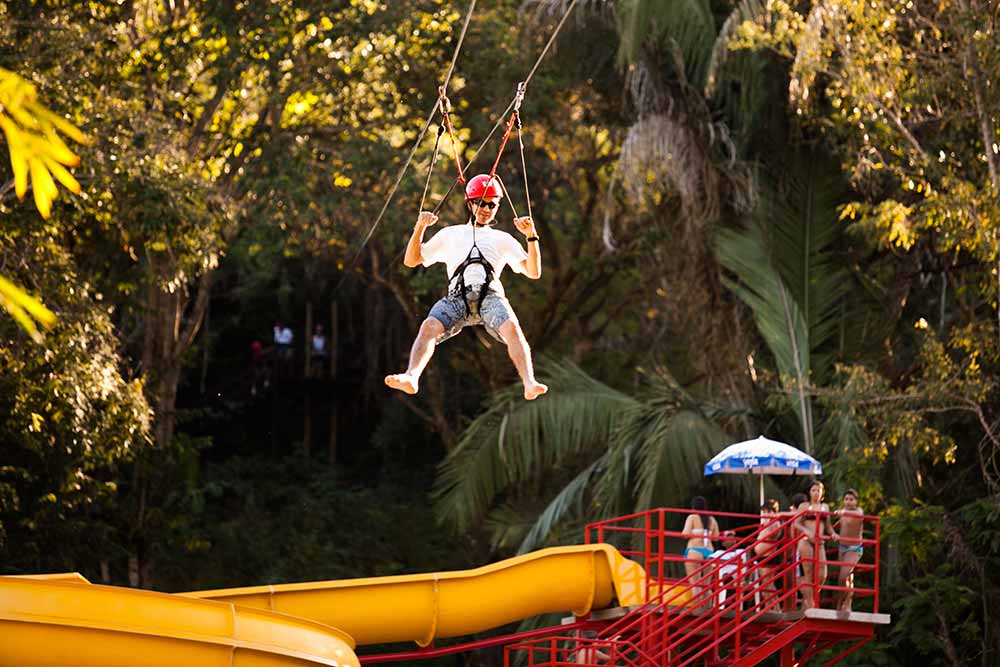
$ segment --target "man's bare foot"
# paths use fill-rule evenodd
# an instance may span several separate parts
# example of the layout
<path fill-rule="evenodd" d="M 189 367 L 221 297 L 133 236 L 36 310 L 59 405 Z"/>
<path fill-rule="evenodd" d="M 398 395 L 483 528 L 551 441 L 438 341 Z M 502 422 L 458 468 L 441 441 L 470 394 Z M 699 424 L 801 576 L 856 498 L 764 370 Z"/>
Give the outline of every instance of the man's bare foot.
<path fill-rule="evenodd" d="M 400 374 L 389 375 L 385 377 L 385 384 L 392 388 L 412 395 L 418 393 L 418 379 L 410 375 L 404 373 Z"/>
<path fill-rule="evenodd" d="M 524 394 L 524 398 L 529 401 L 535 399 L 548 391 L 547 385 L 535 382 L 529 384 L 525 384 Z"/>

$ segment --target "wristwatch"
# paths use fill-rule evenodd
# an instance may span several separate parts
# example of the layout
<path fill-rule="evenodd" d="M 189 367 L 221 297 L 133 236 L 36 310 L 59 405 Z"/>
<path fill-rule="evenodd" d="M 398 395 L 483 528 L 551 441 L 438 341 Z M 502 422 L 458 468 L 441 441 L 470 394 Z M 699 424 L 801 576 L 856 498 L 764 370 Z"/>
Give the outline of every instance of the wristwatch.
<path fill-rule="evenodd" d="M 539 241 L 539 238 L 536 236 L 532 236 L 534 237 L 530 237 L 526 238 L 526 242 Z"/>

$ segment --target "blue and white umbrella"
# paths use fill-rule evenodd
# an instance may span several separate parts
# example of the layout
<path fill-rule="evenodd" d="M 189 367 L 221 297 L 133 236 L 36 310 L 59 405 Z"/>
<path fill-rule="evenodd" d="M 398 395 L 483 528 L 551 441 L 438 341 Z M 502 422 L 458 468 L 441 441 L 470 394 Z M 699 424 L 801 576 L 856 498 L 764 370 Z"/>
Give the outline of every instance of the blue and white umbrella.
<path fill-rule="evenodd" d="M 760 476 L 760 503 L 764 502 L 763 475 L 822 475 L 822 466 L 815 458 L 790 445 L 760 436 L 757 439 L 731 444 L 704 465 L 704 475 L 724 474 L 755 474 Z"/>

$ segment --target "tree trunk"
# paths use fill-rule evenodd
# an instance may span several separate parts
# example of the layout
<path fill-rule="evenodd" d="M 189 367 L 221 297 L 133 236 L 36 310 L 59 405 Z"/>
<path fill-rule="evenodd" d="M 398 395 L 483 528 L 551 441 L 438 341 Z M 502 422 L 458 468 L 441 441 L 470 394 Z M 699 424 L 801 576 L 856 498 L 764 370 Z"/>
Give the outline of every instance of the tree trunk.
<path fill-rule="evenodd" d="M 303 337 L 304 351 L 304 370 L 305 378 L 308 379 L 311 377 L 312 365 L 312 352 L 311 337 L 314 329 L 313 322 L 313 306 L 311 301 L 307 300 L 306 304 L 305 323 L 305 328 Z"/>
<path fill-rule="evenodd" d="M 198 334 L 208 307 L 213 274 L 209 272 L 199 278 L 194 298 L 186 288 L 170 292 L 161 288 L 154 278 L 147 290 L 143 347 L 141 358 L 147 389 L 147 397 L 154 411 L 153 448 L 147 455 L 136 462 L 132 492 L 135 496 L 135 513 L 132 524 L 129 563 L 129 581 L 134 587 L 153 588 L 153 563 L 149 547 L 155 540 L 159 526 L 150 525 L 148 505 L 161 496 L 153 487 L 155 483 L 171 473 L 163 466 L 169 460 L 175 432 L 177 394 L 186 355 Z M 161 268 L 153 262 L 151 276 L 158 276 Z"/>
<path fill-rule="evenodd" d="M 313 322 L 314 317 L 312 301 L 306 300 L 305 327 L 303 335 L 304 357 L 304 404 L 303 427 L 303 448 L 308 458 L 311 450 L 312 436 L 312 407 L 311 386 L 313 369 L 312 364 L 312 349 L 311 338 L 314 327 Z"/>

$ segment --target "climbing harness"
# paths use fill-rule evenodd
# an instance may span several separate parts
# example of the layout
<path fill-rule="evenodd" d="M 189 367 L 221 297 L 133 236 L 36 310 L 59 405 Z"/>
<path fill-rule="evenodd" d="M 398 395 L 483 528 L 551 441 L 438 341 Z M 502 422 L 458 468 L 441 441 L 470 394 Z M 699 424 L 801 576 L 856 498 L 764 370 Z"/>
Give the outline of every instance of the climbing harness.
<path fill-rule="evenodd" d="M 494 277 L 494 268 L 482 252 L 476 242 L 476 232 L 477 222 L 472 215 L 469 222 L 472 226 L 472 246 L 467 256 L 452 275 L 449 283 L 455 282 L 457 286 L 448 293 L 460 295 L 466 308 L 466 312 L 471 315 L 478 315 L 481 311 L 483 302 L 487 294 Z M 494 185 L 494 180 L 501 184 L 499 177 L 480 174 L 468 181 L 465 190 L 466 202 L 478 199 L 479 205 L 488 197 L 495 197 L 504 198 L 504 191 Z M 473 265 L 481 265 L 485 274 L 484 282 L 480 285 L 476 301 L 476 310 L 471 309 L 467 294 L 476 286 L 466 284 L 465 277 L 466 270 Z"/>
<path fill-rule="evenodd" d="M 452 276 L 452 281 L 457 277 L 457 286 L 448 293 L 452 295 L 460 294 L 468 315 L 478 315 L 481 311 L 483 302 L 488 292 L 494 276 L 494 270 L 492 264 L 483 256 L 481 251 L 473 240 L 473 246 L 465 260 L 461 263 Z M 468 300 L 468 294 L 477 286 L 473 285 L 466 285 L 464 273 L 467 268 L 476 264 L 481 265 L 486 273 L 484 281 L 480 286 L 475 301 L 476 307 L 473 311 Z"/>

